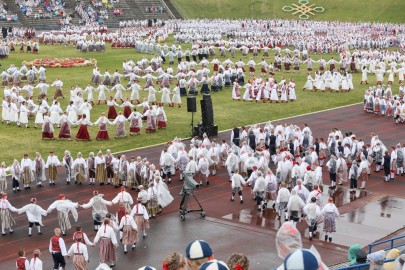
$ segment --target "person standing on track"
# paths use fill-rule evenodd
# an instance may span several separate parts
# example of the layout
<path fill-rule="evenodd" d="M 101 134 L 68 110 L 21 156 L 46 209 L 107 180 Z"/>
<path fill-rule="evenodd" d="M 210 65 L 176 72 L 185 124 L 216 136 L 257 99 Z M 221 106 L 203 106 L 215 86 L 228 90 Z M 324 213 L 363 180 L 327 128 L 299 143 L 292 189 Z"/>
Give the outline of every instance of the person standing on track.
<path fill-rule="evenodd" d="M 66 264 L 64 256 L 67 256 L 67 252 L 66 248 L 65 243 L 61 236 L 61 229 L 59 228 L 55 228 L 54 231 L 54 236 L 51 237 L 49 244 L 49 251 L 52 255 L 52 257 L 54 264 L 53 269 L 55 270 L 59 270 L 60 268 L 65 269 Z"/>
<path fill-rule="evenodd" d="M 111 219 L 107 218 L 104 220 L 103 224 L 99 229 L 96 235 L 94 240 L 94 244 L 96 244 L 100 242 L 99 246 L 100 248 L 99 255 L 100 253 L 100 263 L 110 263 L 110 267 L 115 267 L 116 256 L 115 249 L 118 245 L 118 243 L 114 229 L 109 225 Z"/>

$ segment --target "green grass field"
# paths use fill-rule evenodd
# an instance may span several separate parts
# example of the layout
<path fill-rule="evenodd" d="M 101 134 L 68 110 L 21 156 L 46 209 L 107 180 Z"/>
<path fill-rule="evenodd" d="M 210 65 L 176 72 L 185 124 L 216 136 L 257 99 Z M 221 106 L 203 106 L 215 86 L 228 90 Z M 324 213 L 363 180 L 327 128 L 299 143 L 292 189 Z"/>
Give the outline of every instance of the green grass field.
<path fill-rule="evenodd" d="M 293 15 L 292 12 L 283 12 L 282 7 L 297 4 L 299 0 L 246 0 L 242 1 L 232 0 L 171 0 L 174 5 L 184 18 L 271 18 L 298 19 L 298 15 Z M 405 21 L 405 17 L 403 12 L 405 8 L 405 1 L 401 0 L 384 1 L 374 0 L 370 0 L 366 1 L 362 0 L 357 1 L 339 0 L 308 0 L 308 6 L 314 4 L 314 7 L 325 7 L 324 13 L 315 13 L 315 16 L 310 16 L 310 20 L 329 20 L 352 21 L 375 22 L 379 21 L 384 22 L 393 22 L 402 23 Z"/>
<path fill-rule="evenodd" d="M 14 125 L 8 126 L 4 124 L 0 126 L 0 161 L 6 161 L 8 165 L 15 158 L 19 160 L 26 151 L 32 156 L 36 151 L 40 151 L 44 156 L 51 148 L 61 157 L 65 149 L 70 149 L 74 156 L 80 150 L 87 158 L 88 152 L 110 149 L 114 152 L 156 144 L 171 140 L 176 136 L 184 138 L 189 136 L 191 117 L 186 108 L 186 98 L 182 97 L 183 105 L 180 109 L 165 107 L 168 120 L 168 128 L 152 134 L 146 134 L 143 129 L 141 135 L 117 140 L 113 138 L 108 141 L 79 142 L 75 141 L 41 141 L 41 128 L 33 129 L 33 119 L 29 119 L 31 128 L 27 129 Z M 275 78 L 279 81 L 283 76 L 287 79 L 292 78 L 296 81 L 297 102 L 282 104 L 260 104 L 252 102 L 231 101 L 231 88 L 212 94 L 215 122 L 221 131 L 231 128 L 234 122 L 238 125 L 245 125 L 302 114 L 354 103 L 361 102 L 366 86 L 359 86 L 360 74 L 354 74 L 355 91 L 348 93 L 324 93 L 304 92 L 300 90 L 306 81 L 306 69 L 304 66 L 299 73 L 276 73 Z M 22 61 L 38 58 L 55 57 L 79 57 L 96 58 L 102 74 L 107 69 L 111 71 L 118 69 L 122 72 L 122 60 L 127 59 L 139 60 L 142 56 L 129 49 L 115 49 L 107 48 L 106 53 L 83 54 L 77 52 L 75 48 L 58 45 L 42 45 L 39 56 L 25 53 L 13 53 L 9 58 L 2 61 L 2 68 L 8 68 L 11 63 L 21 66 Z M 91 78 L 92 66 L 83 68 L 47 69 L 47 82 L 52 83 L 56 77 L 60 77 L 64 84 L 64 94 L 66 98 L 61 101 L 63 111 L 68 104 L 70 88 L 78 84 L 84 89 Z M 95 105 L 91 113 L 91 121 L 95 121 L 103 111 L 107 111 L 107 105 Z M 90 127 L 90 134 L 93 139 L 97 133 L 98 127 Z M 195 123 L 199 122 L 201 118 L 200 107 L 195 115 Z M 110 137 L 113 137 L 115 126 L 109 127 Z M 394 94 L 398 92 L 398 85 L 396 82 L 393 87 Z M 77 128 L 72 128 L 72 137 L 76 136 Z M 374 75 L 369 75 L 370 83 L 375 81 Z M 49 88 L 48 92 L 52 97 L 55 89 Z M 147 97 L 147 92 L 142 90 L 141 97 Z M 272 61 L 275 55 L 271 54 L 268 62 Z M 55 136 L 60 131 L 55 126 Z M 260 55 L 253 60 L 260 62 Z M 123 96 L 129 96 L 130 92 L 126 91 Z M 37 88 L 34 93 L 35 98 L 38 93 Z M 161 95 L 157 93 L 157 98 L 159 101 Z M 142 80 L 140 85 L 145 85 Z M 326 60 L 331 56 L 327 55 Z M 237 55 L 237 59 L 241 56 Z M 257 71 L 256 75 L 260 75 Z"/>

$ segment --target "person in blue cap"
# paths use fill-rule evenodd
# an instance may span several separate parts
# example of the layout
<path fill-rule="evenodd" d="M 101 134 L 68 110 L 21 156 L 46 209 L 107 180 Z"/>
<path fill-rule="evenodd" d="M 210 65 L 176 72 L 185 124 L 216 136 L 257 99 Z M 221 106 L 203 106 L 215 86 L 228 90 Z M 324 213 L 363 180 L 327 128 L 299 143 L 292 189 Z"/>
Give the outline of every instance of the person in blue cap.
<path fill-rule="evenodd" d="M 144 266 L 138 269 L 139 270 L 155 270 L 157 269 L 151 266 Z"/>
<path fill-rule="evenodd" d="M 216 260 L 213 260 L 203 263 L 199 269 L 200 270 L 229 270 L 229 268 L 225 262 Z"/>
<path fill-rule="evenodd" d="M 298 249 L 292 253 L 287 256 L 284 261 L 284 270 L 292 270 L 296 269 L 309 270 L 314 270 L 323 269 L 319 267 L 319 265 L 318 260 L 315 254 L 311 251 L 307 249 Z"/>
<path fill-rule="evenodd" d="M 187 263 L 190 269 L 191 270 L 196 270 L 200 269 L 200 266 L 205 263 L 214 259 L 212 250 L 208 243 L 202 240 L 197 240 L 188 244 L 186 248 L 186 253 Z"/>

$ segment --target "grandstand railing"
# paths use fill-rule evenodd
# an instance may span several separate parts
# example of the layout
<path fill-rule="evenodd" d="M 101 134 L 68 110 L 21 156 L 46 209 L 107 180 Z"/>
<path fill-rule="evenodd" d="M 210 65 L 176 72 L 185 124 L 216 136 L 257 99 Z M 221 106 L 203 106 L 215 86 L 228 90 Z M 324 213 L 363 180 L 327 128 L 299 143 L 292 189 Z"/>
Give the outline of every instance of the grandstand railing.
<path fill-rule="evenodd" d="M 405 241 L 401 243 L 394 246 L 394 242 L 403 239 L 405 240 L 405 235 L 401 235 L 401 236 L 396 237 L 381 241 L 373 243 L 369 245 L 368 252 L 369 254 L 373 252 L 373 248 L 377 246 L 385 245 L 385 247 L 388 242 L 390 247 L 384 248 L 377 249 L 386 251 L 391 249 L 400 247 L 405 245 Z M 343 267 L 341 268 L 336 269 L 338 270 L 361 270 L 362 268 L 369 267 L 370 263 L 363 263 L 365 264 L 361 264 Z M 383 263 L 391 262 L 395 261 L 395 259 L 388 259 L 383 261 L 385 262 Z"/>
<path fill-rule="evenodd" d="M 361 269 L 366 267 L 368 269 L 370 265 L 370 263 L 363 263 L 365 264 L 361 264 L 349 266 L 341 268 L 335 269 L 338 270 L 361 270 Z M 396 260 L 395 258 L 393 259 L 384 260 L 384 263 L 392 262 Z"/>
<path fill-rule="evenodd" d="M 397 245 L 394 246 L 394 241 L 401 239 L 405 239 L 405 235 L 403 235 L 401 236 L 395 237 L 390 239 L 377 242 L 369 245 L 369 254 L 373 252 L 372 251 L 373 247 L 384 244 L 389 243 L 390 243 L 390 247 L 383 250 L 386 250 L 396 248 L 405 245 L 405 243 L 404 243 Z M 380 248 L 379 250 L 381 250 Z"/>

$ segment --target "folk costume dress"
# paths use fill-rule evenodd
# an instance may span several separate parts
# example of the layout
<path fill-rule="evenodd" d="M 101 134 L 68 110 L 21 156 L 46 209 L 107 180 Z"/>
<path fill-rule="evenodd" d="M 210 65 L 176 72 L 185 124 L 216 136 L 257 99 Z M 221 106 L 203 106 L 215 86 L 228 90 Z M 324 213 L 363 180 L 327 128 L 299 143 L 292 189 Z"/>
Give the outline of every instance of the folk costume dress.
<path fill-rule="evenodd" d="M 7 197 L 3 195 L 2 199 L 0 201 L 0 222 L 2 230 L 2 235 L 6 234 L 4 230 L 9 229 L 11 233 L 12 231 L 13 233 L 12 228 L 15 224 L 15 221 L 11 215 L 11 212 L 17 212 L 18 210 L 10 204 L 10 203 L 7 199 Z"/>
<path fill-rule="evenodd" d="M 130 135 L 139 134 L 142 127 L 142 114 L 136 111 L 133 111 L 129 117 L 128 116 L 128 121 L 130 121 Z"/>
<path fill-rule="evenodd" d="M 93 124 L 95 125 L 99 125 L 99 131 L 96 137 L 97 140 L 108 140 L 109 138 L 108 132 L 107 129 L 107 124 L 112 124 L 108 119 L 107 117 L 103 116 L 102 116 Z"/>
<path fill-rule="evenodd" d="M 147 119 L 147 123 L 146 132 L 155 132 L 156 130 L 156 113 L 154 108 L 151 108 L 147 110 L 143 115 Z"/>
<path fill-rule="evenodd" d="M 76 241 L 76 243 L 72 244 L 72 245 L 68 251 L 68 256 L 72 257 L 75 270 L 88 270 L 87 262 L 89 261 L 88 251 L 86 245 L 80 242 Z"/>
<path fill-rule="evenodd" d="M 107 177 L 106 172 L 106 164 L 105 157 L 103 156 L 97 155 L 94 160 L 95 168 L 95 180 L 101 184 L 103 184 Z"/>
<path fill-rule="evenodd" d="M 132 110 L 130 109 L 134 107 L 134 105 L 132 105 L 130 101 L 129 102 L 128 100 L 124 102 L 119 106 L 124 108 L 124 114 L 125 118 L 128 118 L 131 113 Z"/>
<path fill-rule="evenodd" d="M 115 132 L 115 138 L 118 138 L 120 136 L 126 137 L 127 136 L 126 134 L 125 127 L 125 123 L 127 120 L 125 116 L 121 114 L 119 115 L 118 115 L 116 119 L 112 122 L 112 125 L 117 125 L 117 128 Z"/>
<path fill-rule="evenodd" d="M 53 135 L 54 130 L 53 125 L 52 125 L 50 117 L 47 115 L 45 115 L 43 120 L 42 129 L 42 140 L 49 139 L 53 140 L 54 138 L 54 133 Z"/>
<path fill-rule="evenodd" d="M 134 219 L 131 215 L 124 215 L 121 219 L 119 226 L 120 230 L 122 230 L 123 233 L 122 242 L 123 245 L 131 245 L 131 244 L 135 245 L 138 241 L 138 227 Z"/>
<path fill-rule="evenodd" d="M 116 261 L 116 257 L 115 248 L 118 244 L 116 236 L 114 229 L 110 226 L 106 224 L 103 224 L 99 229 L 94 240 L 94 244 L 100 243 L 99 244 L 99 249 L 100 263 L 112 263 Z"/>
<path fill-rule="evenodd" d="M 149 223 L 149 217 L 148 212 L 145 206 L 140 202 L 138 197 L 138 202 L 133 208 L 130 214 L 130 216 L 134 217 L 135 222 L 137 225 L 138 229 L 138 233 L 143 233 L 144 238 L 146 235 L 146 229 L 148 229 L 150 228 Z"/>
<path fill-rule="evenodd" d="M 76 121 L 76 125 L 80 125 L 79 129 L 76 136 L 76 140 L 91 141 L 91 138 L 87 128 L 89 125 L 93 125 L 87 118 L 83 118 L 77 122 Z"/>
<path fill-rule="evenodd" d="M 59 132 L 58 139 L 70 139 L 71 137 L 71 132 L 70 125 L 71 125 L 74 123 L 70 121 L 68 116 L 65 114 L 61 116 L 60 121 L 60 130 Z"/>
<path fill-rule="evenodd" d="M 164 128 L 166 128 L 167 124 L 167 119 L 166 114 L 164 110 L 163 106 L 159 106 L 157 110 L 157 125 L 159 129 Z"/>
<path fill-rule="evenodd" d="M 116 106 L 118 107 L 119 106 L 114 100 L 110 100 L 108 101 L 107 102 L 107 106 L 109 107 L 107 117 L 109 118 L 107 119 L 113 120 L 117 117 L 117 113 L 115 107 Z"/>

